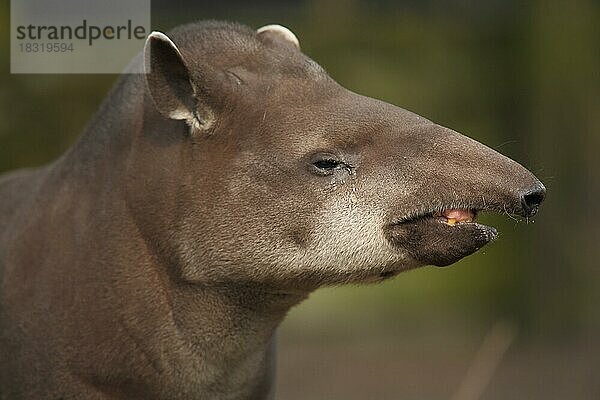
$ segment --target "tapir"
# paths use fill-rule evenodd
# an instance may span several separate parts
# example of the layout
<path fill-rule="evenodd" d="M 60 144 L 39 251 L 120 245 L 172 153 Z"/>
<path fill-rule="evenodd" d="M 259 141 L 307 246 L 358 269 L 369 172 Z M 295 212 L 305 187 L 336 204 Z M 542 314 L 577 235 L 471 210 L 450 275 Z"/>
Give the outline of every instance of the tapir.
<path fill-rule="evenodd" d="M 523 166 L 476 141 L 404 109 L 351 92 L 334 81 L 321 66 L 301 52 L 298 38 L 288 29 L 274 24 L 255 30 L 239 24 L 210 21 L 179 26 L 167 34 L 152 32 L 132 65 L 143 63 L 145 74 L 123 74 L 75 144 L 62 156 L 46 166 L 9 173 L 0 177 L 0 399 L 273 399 L 275 331 L 289 309 L 323 286 L 382 281 L 422 265 L 447 266 L 471 254 L 495 238 L 496 229 L 476 222 L 478 212 L 494 211 L 528 218 L 535 214 L 546 193 L 543 184 Z"/>

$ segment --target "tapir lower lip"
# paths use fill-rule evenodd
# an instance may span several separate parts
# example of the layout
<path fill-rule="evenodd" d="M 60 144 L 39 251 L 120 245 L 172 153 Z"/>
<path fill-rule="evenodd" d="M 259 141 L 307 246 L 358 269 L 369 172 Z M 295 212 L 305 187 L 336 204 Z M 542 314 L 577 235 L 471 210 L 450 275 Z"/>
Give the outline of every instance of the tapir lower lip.
<path fill-rule="evenodd" d="M 390 225 L 387 230 L 388 236 L 391 243 L 407 252 L 415 260 L 424 265 L 446 266 L 452 264 L 473 253 L 497 237 L 497 231 L 492 227 L 475 222 L 462 222 L 452 226 L 433 216 L 429 215 Z"/>

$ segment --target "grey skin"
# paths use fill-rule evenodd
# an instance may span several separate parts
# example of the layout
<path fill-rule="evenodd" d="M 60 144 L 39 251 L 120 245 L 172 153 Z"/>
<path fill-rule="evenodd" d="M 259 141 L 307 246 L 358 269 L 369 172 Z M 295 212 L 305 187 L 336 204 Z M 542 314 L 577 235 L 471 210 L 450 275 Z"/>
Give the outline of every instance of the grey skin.
<path fill-rule="evenodd" d="M 480 248 L 495 237 L 495 229 L 473 222 L 449 226 L 430 213 L 454 207 L 533 215 L 544 196 L 544 186 L 524 167 L 474 140 L 403 109 L 352 92 L 340 86 L 299 49 L 294 35 L 280 26 L 256 31 L 234 23 L 206 22 L 178 27 L 167 36 L 155 32 L 147 40 L 145 54 L 133 62 L 145 62 L 149 74 L 122 76 L 78 142 L 58 160 L 41 168 L 14 172 L 0 178 L 0 399 L 262 399 L 271 397 L 274 332 L 288 310 L 320 286 L 380 281 L 420 265 L 449 265 Z"/>

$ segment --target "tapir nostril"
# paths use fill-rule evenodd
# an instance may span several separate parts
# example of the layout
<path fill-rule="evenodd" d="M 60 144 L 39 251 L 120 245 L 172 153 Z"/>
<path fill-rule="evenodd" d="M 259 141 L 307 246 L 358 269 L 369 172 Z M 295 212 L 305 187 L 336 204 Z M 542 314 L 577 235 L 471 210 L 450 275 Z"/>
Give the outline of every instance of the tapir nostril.
<path fill-rule="evenodd" d="M 523 210 L 524 216 L 529 217 L 535 215 L 540 205 L 544 200 L 546 191 L 544 187 L 542 186 L 529 191 L 521 195 L 521 203 Z"/>

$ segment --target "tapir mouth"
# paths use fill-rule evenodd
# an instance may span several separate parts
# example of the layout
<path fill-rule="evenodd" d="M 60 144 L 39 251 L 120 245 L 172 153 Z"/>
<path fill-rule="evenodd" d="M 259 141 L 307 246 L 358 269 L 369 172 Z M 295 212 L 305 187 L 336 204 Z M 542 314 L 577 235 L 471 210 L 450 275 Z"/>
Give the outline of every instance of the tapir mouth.
<path fill-rule="evenodd" d="M 488 243 L 494 240 L 498 235 L 496 229 L 476 222 L 480 209 L 462 208 L 444 208 L 427 212 L 408 218 L 402 219 L 390 225 L 387 230 L 389 240 L 395 245 L 408 252 L 413 259 L 424 265 L 447 266 L 475 252 Z"/>
<path fill-rule="evenodd" d="M 433 212 L 430 216 L 440 220 L 440 221 L 452 226 L 456 225 L 458 223 L 469 223 L 474 222 L 478 214 L 478 210 L 466 209 L 443 209 L 445 210 Z"/>

